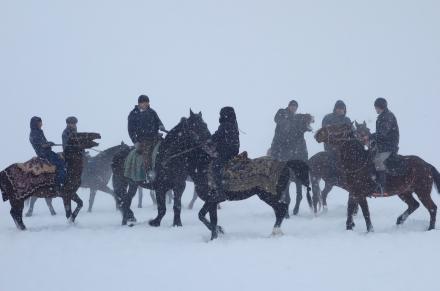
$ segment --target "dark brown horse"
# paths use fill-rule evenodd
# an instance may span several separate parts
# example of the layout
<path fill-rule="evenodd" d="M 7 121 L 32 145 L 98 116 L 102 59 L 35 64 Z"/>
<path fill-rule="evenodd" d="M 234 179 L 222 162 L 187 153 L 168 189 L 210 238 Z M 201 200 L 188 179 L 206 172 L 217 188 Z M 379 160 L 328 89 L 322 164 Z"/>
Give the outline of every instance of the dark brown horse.
<path fill-rule="evenodd" d="M 352 230 L 355 225 L 353 221 L 353 212 L 358 202 L 365 218 L 368 231 L 373 231 L 367 200 L 366 198 L 372 196 L 376 189 L 376 182 L 372 179 L 373 165 L 372 161 L 373 153 L 369 150 L 365 149 L 365 145 L 355 136 L 355 132 L 351 126 L 344 125 L 342 126 L 330 126 L 322 128 L 316 133 L 315 138 L 319 143 L 325 142 L 338 146 L 340 153 L 340 161 L 346 181 L 347 189 L 350 194 L 348 206 L 347 221 L 346 226 L 348 230 Z M 403 224 L 410 214 L 411 214 L 420 206 L 413 196 L 414 192 L 430 214 L 430 222 L 428 230 L 435 229 L 437 207 L 431 197 L 432 187 L 435 182 L 438 192 L 440 189 L 440 174 L 435 167 L 416 156 L 406 156 L 401 158 L 405 160 L 407 167 L 407 171 L 398 175 L 387 175 L 387 188 L 388 196 L 396 195 L 408 205 L 408 209 L 397 218 L 397 225 Z"/>
<path fill-rule="evenodd" d="M 61 197 L 66 211 L 66 217 L 70 222 L 74 222 L 76 217 L 83 205 L 82 201 L 76 193 L 81 184 L 81 177 L 83 169 L 83 150 L 91 148 L 99 145 L 93 140 L 101 138 L 98 133 L 77 133 L 71 137 L 64 151 L 64 155 L 66 163 L 67 175 L 65 184 L 61 191 L 55 191 L 54 186 L 49 183 L 27 195 L 16 195 L 11 179 L 15 177 L 9 177 L 6 173 L 10 167 L 15 167 L 16 165 L 12 165 L 0 173 L 0 187 L 4 201 L 10 200 L 11 208 L 10 213 L 17 227 L 21 230 L 25 230 L 26 228 L 23 222 L 22 215 L 25 200 L 32 195 L 43 198 Z M 77 205 L 73 213 L 71 207 L 71 200 L 75 201 Z"/>

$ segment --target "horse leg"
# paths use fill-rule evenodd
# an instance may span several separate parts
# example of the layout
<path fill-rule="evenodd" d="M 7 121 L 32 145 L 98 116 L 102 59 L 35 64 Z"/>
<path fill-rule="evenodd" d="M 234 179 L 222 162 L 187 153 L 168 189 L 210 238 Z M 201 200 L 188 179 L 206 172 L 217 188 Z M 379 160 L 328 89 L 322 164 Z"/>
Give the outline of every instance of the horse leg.
<path fill-rule="evenodd" d="M 96 195 L 97 191 L 96 189 L 91 189 L 93 188 L 90 189 L 89 204 L 88 211 L 89 213 L 92 212 L 92 209 Z"/>
<path fill-rule="evenodd" d="M 166 195 L 167 189 L 166 189 L 161 188 L 155 191 L 156 195 L 158 213 L 156 218 L 152 220 L 149 221 L 149 225 L 152 226 L 156 227 L 160 226 L 161 221 L 164 216 L 165 216 L 166 212 Z"/>
<path fill-rule="evenodd" d="M 206 214 L 209 212 L 209 208 L 210 206 L 208 202 L 205 202 L 198 214 L 199 219 L 211 232 L 212 230 L 212 229 L 210 221 L 206 218 Z"/>
<path fill-rule="evenodd" d="M 319 182 L 320 179 L 317 177 L 313 177 L 311 178 L 312 184 L 311 182 L 313 196 L 312 197 L 313 206 L 314 212 L 316 215 L 318 211 L 318 206 L 322 198 L 320 189 Z M 325 206 L 326 208 L 326 203 Z"/>
<path fill-rule="evenodd" d="M 219 226 L 218 225 L 217 209 L 218 203 L 212 202 L 214 203 L 210 203 L 209 211 L 211 226 L 211 240 L 217 239 L 219 233 L 224 233 L 223 228 Z"/>
<path fill-rule="evenodd" d="M 167 190 L 166 196 L 168 200 L 167 201 L 168 204 L 171 204 L 172 200 L 173 202 L 174 196 L 173 190 L 169 190 L 168 192 Z"/>
<path fill-rule="evenodd" d="M 177 227 L 181 227 L 182 226 L 181 217 L 181 207 L 182 209 L 181 202 L 181 198 L 185 189 L 186 185 L 187 184 L 183 183 L 175 186 L 173 190 L 174 194 L 174 206 L 173 204 L 174 215 L 173 226 Z M 170 191 L 166 192 L 169 193 Z"/>
<path fill-rule="evenodd" d="M 56 214 L 56 213 L 53 207 L 52 202 L 52 198 L 45 198 L 45 201 L 49 209 L 52 216 L 55 216 Z"/>
<path fill-rule="evenodd" d="M 69 196 L 66 192 L 62 198 L 63 200 L 64 209 L 65 207 L 66 218 L 69 219 L 70 219 L 72 215 L 71 201 L 70 194 Z"/>
<path fill-rule="evenodd" d="M 190 202 L 188 206 L 189 209 L 193 209 L 196 199 L 197 201 L 198 195 L 195 189 L 194 190 L 192 200 Z"/>
<path fill-rule="evenodd" d="M 289 207 L 291 202 L 290 191 L 290 180 L 287 184 L 287 185 L 283 192 L 282 192 L 280 200 L 281 202 L 286 204 L 287 206 L 288 211 L 286 213 L 285 218 L 288 219 L 290 218 L 289 211 Z"/>
<path fill-rule="evenodd" d="M 349 194 L 349 196 L 347 208 L 347 214 L 346 229 L 349 230 L 353 230 L 355 224 L 353 220 L 353 215 L 355 207 L 356 209 L 357 202 L 354 196 L 354 195 Z"/>
<path fill-rule="evenodd" d="M 157 198 L 156 191 L 152 190 L 150 190 L 150 195 L 154 205 L 157 205 Z"/>
<path fill-rule="evenodd" d="M 367 230 L 367 232 L 374 232 L 374 229 L 371 220 L 368 204 L 366 197 L 362 197 L 360 200 L 359 205 L 361 207 L 366 224 Z"/>
<path fill-rule="evenodd" d="M 398 195 L 398 197 L 408 205 L 408 209 L 402 214 L 397 218 L 397 220 L 396 224 L 399 225 L 403 224 L 407 219 L 420 205 L 418 201 L 413 197 L 412 192 L 408 192 Z"/>
<path fill-rule="evenodd" d="M 353 216 L 357 216 L 357 215 L 359 211 L 359 205 L 357 201 L 355 205 L 354 204 L 353 212 Z M 350 203 L 350 199 L 352 199 L 351 196 L 351 195 L 349 192 L 348 203 Z"/>
<path fill-rule="evenodd" d="M 10 200 L 11 208 L 10 213 L 16 226 L 19 230 L 26 230 L 26 227 L 23 222 L 22 214 L 24 206 L 24 201 L 22 200 L 11 200 L 13 199 Z"/>
<path fill-rule="evenodd" d="M 136 219 L 132 210 L 131 211 L 131 206 L 132 200 L 136 194 L 136 193 L 138 189 L 138 184 L 130 181 L 129 185 L 128 190 L 125 194 L 123 200 L 123 202 L 121 208 L 123 214 L 122 225 L 126 225 L 128 221 L 129 222 L 136 222 Z"/>
<path fill-rule="evenodd" d="M 258 197 L 267 204 L 273 208 L 275 215 L 276 219 L 272 233 L 273 237 L 274 236 L 282 235 L 283 233 L 281 229 L 281 225 L 283 221 L 285 218 L 285 214 L 288 210 L 288 205 L 279 201 L 278 201 L 272 197 L 264 194 L 259 194 Z"/>
<path fill-rule="evenodd" d="M 328 209 L 327 203 L 327 199 L 328 195 L 331 191 L 334 185 L 333 184 L 329 182 L 325 182 L 325 184 L 324 188 L 321 193 L 322 193 L 322 198 L 323 208 L 326 213 Z"/>
<path fill-rule="evenodd" d="M 138 208 L 142 208 L 143 204 L 142 206 L 143 194 L 143 190 L 140 186 L 138 189 Z"/>
<path fill-rule="evenodd" d="M 433 230 L 435 229 L 436 219 L 437 207 L 433 200 L 432 199 L 430 193 L 431 191 L 421 192 L 416 192 L 417 195 L 422 203 L 428 211 L 430 215 L 430 223 L 428 229 L 428 231 Z"/>
<path fill-rule="evenodd" d="M 71 222 L 74 222 L 81 209 L 83 206 L 83 202 L 81 198 L 79 197 L 77 193 L 74 193 L 74 194 L 71 199 L 77 204 L 77 205 L 71 216 Z"/>
<path fill-rule="evenodd" d="M 31 217 L 33 215 L 33 211 L 35 203 L 38 198 L 34 196 L 32 196 L 28 199 L 30 199 L 30 203 L 29 208 L 26 214 L 24 215 L 27 217 Z"/>
<path fill-rule="evenodd" d="M 301 202 L 303 198 L 302 190 L 302 186 L 300 182 L 296 182 L 295 181 L 297 194 L 296 199 L 296 203 L 293 211 L 293 215 L 298 215 L 299 211 L 299 209 Z"/>

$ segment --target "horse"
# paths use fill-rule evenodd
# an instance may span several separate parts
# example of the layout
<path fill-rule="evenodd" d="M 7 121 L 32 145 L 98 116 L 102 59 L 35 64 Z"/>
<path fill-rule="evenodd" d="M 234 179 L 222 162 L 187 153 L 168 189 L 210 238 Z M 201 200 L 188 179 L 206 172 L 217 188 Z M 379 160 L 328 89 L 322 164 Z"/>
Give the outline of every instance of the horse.
<path fill-rule="evenodd" d="M 170 189 L 174 189 L 174 215 L 173 226 L 182 226 L 181 217 L 181 195 L 184 189 L 186 177 L 190 176 L 195 185 L 196 191 L 205 203 L 199 213 L 199 218 L 211 232 L 211 239 L 216 239 L 223 230 L 217 223 L 217 207 L 220 202 L 215 199 L 208 181 L 208 174 L 213 152 L 206 146 L 211 136 L 206 124 L 203 120 L 201 113 L 195 114 L 191 111 L 189 119 L 184 119 L 168 133 L 160 148 L 156 163 L 156 178 L 150 185 L 156 192 L 158 207 L 158 212 L 156 217 L 148 222 L 150 226 L 159 227 L 166 212 L 165 194 Z M 237 192 L 226 191 L 227 199 L 232 201 L 243 200 L 255 195 L 272 207 L 275 213 L 276 219 L 274 230 L 274 234 L 280 234 L 280 227 L 287 211 L 287 204 L 281 199 L 288 182 L 293 179 L 302 181 L 310 192 L 308 167 L 306 163 L 301 161 L 289 161 L 284 163 L 281 174 L 276 184 L 276 195 L 256 187 L 247 191 Z M 205 217 L 209 211 L 210 221 Z"/>
<path fill-rule="evenodd" d="M 10 213 L 18 229 L 24 230 L 27 228 L 23 222 L 22 214 L 24 206 L 24 201 L 32 195 L 39 197 L 62 197 L 67 219 L 73 223 L 77 216 L 83 205 L 82 201 L 76 192 L 79 188 L 81 184 L 81 177 L 83 169 L 83 150 L 92 148 L 99 145 L 93 140 L 102 138 L 98 133 L 78 133 L 71 136 L 63 152 L 66 164 L 67 174 L 65 184 L 58 192 L 52 181 L 44 181 L 37 187 L 28 192 L 19 194 L 14 186 L 16 177 L 10 175 L 13 169 L 18 168 L 17 164 L 11 165 L 0 173 L 0 188 L 4 201 L 10 200 L 11 208 Z M 78 204 L 72 213 L 71 200 Z"/>
<path fill-rule="evenodd" d="M 88 212 L 92 212 L 94 202 L 97 191 L 101 191 L 110 195 L 114 198 L 117 204 L 117 201 L 113 190 L 107 186 L 110 180 L 112 173 L 110 165 L 113 157 L 120 149 L 124 144 L 122 141 L 121 145 L 118 145 L 99 152 L 99 154 L 93 157 L 86 158 L 81 180 L 81 188 L 86 188 L 90 189 L 89 203 Z M 26 217 L 32 217 L 35 203 L 38 197 L 32 196 L 30 199 L 30 203 L 29 208 L 26 214 Z M 51 215 L 57 215 L 53 207 L 51 198 L 45 198 L 46 203 L 49 208 Z"/>
<path fill-rule="evenodd" d="M 356 136 L 352 126 L 344 125 L 336 125 L 322 128 L 316 133 L 315 138 L 319 143 L 326 142 L 338 146 L 340 154 L 340 161 L 346 180 L 347 188 L 349 192 L 349 198 L 346 227 L 347 230 L 352 230 L 355 225 L 353 221 L 353 212 L 358 202 L 362 210 L 368 232 L 374 231 L 371 221 L 367 199 L 366 198 L 371 196 L 378 197 L 383 197 L 385 196 L 375 194 L 376 184 L 372 177 L 372 173 L 374 170 L 373 161 L 374 153 L 370 150 L 365 149 L 365 144 Z M 406 171 L 397 175 L 391 175 L 387 174 L 387 187 L 386 192 L 389 193 L 386 197 L 396 195 L 408 205 L 408 209 L 401 214 L 397 219 L 396 224 L 401 226 L 407 219 L 420 205 L 413 196 L 414 192 L 430 214 L 430 222 L 427 230 L 435 230 L 437 207 L 432 199 L 431 194 L 433 185 L 435 185 L 440 194 L 440 174 L 436 168 L 419 157 L 415 156 L 405 156 L 399 158 L 406 163 Z"/>

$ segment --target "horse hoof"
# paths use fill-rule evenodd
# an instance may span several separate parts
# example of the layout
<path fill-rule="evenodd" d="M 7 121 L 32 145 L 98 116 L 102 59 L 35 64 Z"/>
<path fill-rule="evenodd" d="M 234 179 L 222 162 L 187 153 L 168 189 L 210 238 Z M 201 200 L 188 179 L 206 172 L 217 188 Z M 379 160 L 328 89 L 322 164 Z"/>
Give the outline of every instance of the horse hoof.
<path fill-rule="evenodd" d="M 296 216 L 298 215 L 299 211 L 299 209 L 294 209 L 293 211 L 293 215 Z"/>
<path fill-rule="evenodd" d="M 221 226 L 217 226 L 217 233 L 224 235 L 223 234 L 225 233 L 223 228 Z"/>
<path fill-rule="evenodd" d="M 27 217 L 32 217 L 33 213 L 28 212 L 24 215 Z"/>
<path fill-rule="evenodd" d="M 275 237 L 283 236 L 284 234 L 280 227 L 274 227 L 273 231 L 272 232 L 272 236 Z"/>
<path fill-rule="evenodd" d="M 182 223 L 180 222 L 174 222 L 173 225 L 173 227 L 183 227 Z"/>
<path fill-rule="evenodd" d="M 367 228 L 367 233 L 374 233 L 374 228 L 375 227 L 371 226 Z"/>
<path fill-rule="evenodd" d="M 160 222 L 158 220 L 154 219 L 149 221 L 149 225 L 153 227 L 158 227 L 160 226 Z"/>
<path fill-rule="evenodd" d="M 284 218 L 286 219 L 290 219 L 290 216 L 287 212 Z"/>
<path fill-rule="evenodd" d="M 431 226 L 426 230 L 429 231 L 435 230 L 435 226 Z"/>
<path fill-rule="evenodd" d="M 347 224 L 346 229 L 346 230 L 350 230 L 350 231 L 354 229 L 355 225 L 355 223 L 350 223 L 352 224 Z"/>
<path fill-rule="evenodd" d="M 58 214 L 55 212 L 51 212 L 51 216 L 56 216 Z"/>
<path fill-rule="evenodd" d="M 215 232 L 212 232 L 211 239 L 211 241 L 217 239 L 218 238 L 218 234 L 217 231 L 213 231 Z"/>

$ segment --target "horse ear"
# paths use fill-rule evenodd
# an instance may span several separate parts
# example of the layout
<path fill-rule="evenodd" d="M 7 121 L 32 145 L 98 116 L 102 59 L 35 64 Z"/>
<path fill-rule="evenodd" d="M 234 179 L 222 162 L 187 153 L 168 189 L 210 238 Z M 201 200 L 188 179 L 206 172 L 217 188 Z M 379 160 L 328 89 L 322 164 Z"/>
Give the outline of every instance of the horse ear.
<path fill-rule="evenodd" d="M 201 118 L 202 116 L 202 112 L 200 110 L 198 114 Z"/>
<path fill-rule="evenodd" d="M 365 122 L 364 120 L 363 124 L 366 128 L 367 125 L 366 120 Z"/>
<path fill-rule="evenodd" d="M 358 127 L 359 129 L 360 124 L 355 120 L 354 122 L 357 129 Z"/>
<path fill-rule="evenodd" d="M 194 114 L 191 108 L 190 109 L 190 116 L 191 118 Z"/>

